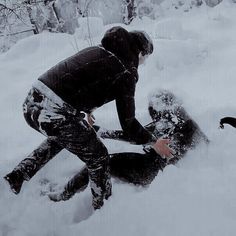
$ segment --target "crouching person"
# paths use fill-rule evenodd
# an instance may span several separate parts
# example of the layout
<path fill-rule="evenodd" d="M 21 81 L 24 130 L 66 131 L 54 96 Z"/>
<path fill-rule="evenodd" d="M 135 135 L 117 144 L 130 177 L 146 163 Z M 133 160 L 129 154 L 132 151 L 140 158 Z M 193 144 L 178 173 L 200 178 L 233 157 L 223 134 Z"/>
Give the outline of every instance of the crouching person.
<path fill-rule="evenodd" d="M 161 155 L 166 157 L 171 156 L 171 150 L 168 146 L 168 140 L 161 139 L 157 140 L 135 119 L 135 105 L 134 101 L 135 87 L 138 77 L 137 69 L 140 61 L 153 52 L 153 45 L 150 39 L 146 33 L 139 31 L 133 31 L 129 32 L 121 27 L 114 27 L 108 30 L 101 41 L 101 45 L 87 48 L 66 59 L 50 69 L 40 77 L 28 94 L 24 104 L 24 115 L 27 122 L 31 127 L 48 137 L 45 141 L 15 168 L 12 172 L 5 176 L 6 179 L 15 193 L 19 193 L 23 182 L 30 179 L 34 174 L 59 152 L 64 148 L 76 155 L 85 163 L 87 167 L 89 180 L 93 198 L 93 207 L 96 209 L 100 208 L 103 204 L 104 199 L 108 199 L 111 194 L 112 187 L 110 182 L 109 159 L 108 153 L 106 148 L 97 136 L 95 131 L 87 122 L 84 118 L 84 113 L 91 114 L 94 109 L 114 100 L 116 101 L 117 110 L 121 126 L 127 137 L 138 144 L 143 144 L 153 142 L 154 148 Z"/>
<path fill-rule="evenodd" d="M 54 155 L 64 148 L 76 155 L 84 162 L 85 162 L 88 169 L 89 178 L 93 197 L 93 205 L 95 209 L 100 208 L 103 204 L 103 200 L 108 198 L 111 194 L 111 186 L 109 170 L 109 164 L 108 153 L 106 148 L 97 136 L 93 129 L 84 119 L 84 114 L 74 108 L 62 100 L 43 83 L 39 81 L 33 86 L 28 95 L 23 106 L 24 110 L 24 115 L 27 122 L 31 127 L 48 137 L 48 139 L 42 143 L 38 149 L 37 149 L 17 166 L 13 172 L 6 176 L 6 178 L 11 184 L 14 179 L 14 175 L 18 172 L 18 178 L 21 174 L 23 179 L 28 180 L 33 176 L 35 171 L 41 167 Z"/>

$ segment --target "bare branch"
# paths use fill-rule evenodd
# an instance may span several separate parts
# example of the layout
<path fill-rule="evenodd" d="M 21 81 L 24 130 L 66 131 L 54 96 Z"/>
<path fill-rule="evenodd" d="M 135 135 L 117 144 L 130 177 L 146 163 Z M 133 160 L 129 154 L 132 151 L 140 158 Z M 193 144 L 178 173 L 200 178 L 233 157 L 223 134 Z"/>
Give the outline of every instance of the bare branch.
<path fill-rule="evenodd" d="M 33 31 L 35 29 L 33 28 L 31 29 L 25 30 L 13 33 L 5 34 L 0 34 L 0 37 L 8 36 L 15 35 L 27 32 Z"/>
<path fill-rule="evenodd" d="M 14 9 L 6 6 L 6 5 L 0 3 L 0 13 L 3 11 L 8 11 L 10 16 L 11 14 L 15 15 L 17 19 L 21 21 L 23 24 L 27 25 L 27 23 L 23 21 L 23 20 L 18 14 L 16 11 L 20 8 L 19 5 L 15 8 Z"/>

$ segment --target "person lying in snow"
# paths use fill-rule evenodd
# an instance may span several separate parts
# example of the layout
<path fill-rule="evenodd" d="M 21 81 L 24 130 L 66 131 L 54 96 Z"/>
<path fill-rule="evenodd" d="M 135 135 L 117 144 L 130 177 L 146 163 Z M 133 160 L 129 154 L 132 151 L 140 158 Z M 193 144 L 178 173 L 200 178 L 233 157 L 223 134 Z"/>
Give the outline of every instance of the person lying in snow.
<path fill-rule="evenodd" d="M 163 170 L 164 167 L 170 164 L 174 164 L 184 156 L 188 150 L 193 148 L 201 142 L 209 143 L 208 139 L 196 123 L 188 114 L 183 107 L 181 102 L 169 91 L 164 90 L 154 93 L 149 100 L 149 113 L 152 119 L 151 123 L 144 127 L 157 138 L 164 137 L 171 140 L 171 146 L 175 152 L 172 158 L 167 159 L 163 158 L 154 151 L 152 147 L 148 146 L 144 146 L 144 153 L 135 153 L 127 152 L 110 154 L 110 168 L 111 176 L 119 179 L 125 182 L 134 184 L 135 185 L 147 186 L 152 182 L 160 170 Z M 49 198 L 54 201 L 68 200 L 76 193 L 83 191 L 87 186 L 89 181 L 87 168 L 86 166 L 67 182 L 62 192 L 48 194 Z M 106 138 L 118 140 L 130 141 L 123 131 L 116 130 L 116 131 L 102 129 L 98 126 L 94 126 L 98 134 L 102 138 Z"/>
<path fill-rule="evenodd" d="M 139 63 L 147 56 L 153 52 L 153 45 L 151 40 L 145 32 L 139 31 L 133 31 L 129 32 L 121 27 L 114 27 L 107 31 L 101 41 L 101 45 L 87 48 L 81 51 L 59 63 L 40 76 L 29 93 L 23 105 L 24 116 L 28 124 L 33 128 L 48 137 L 45 141 L 24 160 L 10 173 L 4 177 L 8 182 L 15 193 L 19 193 L 23 181 L 28 180 L 36 173 L 39 168 L 64 148 L 76 155 L 86 164 L 91 189 L 93 198 L 92 202 L 94 209 L 98 209 L 103 205 L 104 199 L 108 199 L 111 194 L 112 188 L 110 179 L 109 162 L 109 157 L 107 149 L 98 137 L 95 131 L 84 118 L 84 113 L 89 114 L 90 119 L 93 110 L 111 101 L 115 100 L 120 123 L 124 133 L 128 139 L 138 144 L 152 143 L 154 150 L 162 156 L 171 157 L 172 151 L 168 146 L 169 140 L 157 139 L 139 123 L 135 117 L 135 103 L 134 98 L 135 90 L 135 86 L 138 80 L 138 74 L 137 70 Z"/>
<path fill-rule="evenodd" d="M 236 118 L 232 117 L 225 117 L 221 119 L 220 122 L 220 128 L 224 129 L 222 128 L 224 128 L 224 124 L 228 124 L 234 127 L 235 129 L 236 127 Z"/>

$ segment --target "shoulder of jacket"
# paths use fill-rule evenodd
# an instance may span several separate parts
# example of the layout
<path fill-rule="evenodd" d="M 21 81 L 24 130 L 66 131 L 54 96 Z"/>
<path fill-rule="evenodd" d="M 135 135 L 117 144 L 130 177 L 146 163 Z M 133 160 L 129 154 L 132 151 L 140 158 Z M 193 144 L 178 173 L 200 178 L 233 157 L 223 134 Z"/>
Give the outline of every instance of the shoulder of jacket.
<path fill-rule="evenodd" d="M 127 70 L 120 73 L 120 74 L 116 80 L 116 84 L 117 88 L 119 88 L 120 91 L 134 91 L 136 86 L 136 77 L 134 77 L 132 73 L 129 73 L 131 72 Z"/>

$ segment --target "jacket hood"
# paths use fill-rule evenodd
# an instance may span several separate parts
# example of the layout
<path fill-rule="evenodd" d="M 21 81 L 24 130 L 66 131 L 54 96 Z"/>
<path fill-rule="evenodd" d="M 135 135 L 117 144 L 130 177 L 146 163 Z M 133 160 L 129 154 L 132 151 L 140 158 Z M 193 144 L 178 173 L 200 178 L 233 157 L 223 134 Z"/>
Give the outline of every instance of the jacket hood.
<path fill-rule="evenodd" d="M 115 54 L 125 65 L 129 67 L 133 67 L 137 68 L 138 67 L 139 55 L 140 51 L 137 46 L 137 42 L 134 42 L 134 37 L 132 37 L 130 33 L 125 29 L 121 27 L 113 27 L 106 32 L 101 42 L 102 46 L 107 50 Z"/>

